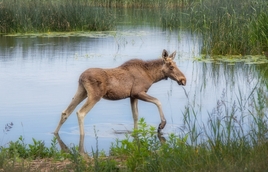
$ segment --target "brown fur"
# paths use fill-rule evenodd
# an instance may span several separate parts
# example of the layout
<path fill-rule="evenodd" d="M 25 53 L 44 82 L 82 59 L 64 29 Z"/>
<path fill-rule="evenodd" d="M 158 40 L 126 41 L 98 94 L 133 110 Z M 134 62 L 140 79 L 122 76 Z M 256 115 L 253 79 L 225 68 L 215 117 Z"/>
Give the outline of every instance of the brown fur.
<path fill-rule="evenodd" d="M 175 56 L 176 52 L 172 53 L 169 57 L 166 50 L 163 50 L 162 57 L 163 58 L 149 61 L 145 61 L 137 59 L 130 60 L 116 68 L 109 69 L 91 68 L 82 73 L 79 79 L 78 89 L 72 101 L 65 111 L 62 112 L 61 119 L 55 133 L 57 133 L 62 125 L 73 111 L 77 105 L 83 101 L 87 97 L 89 98 L 77 113 L 80 131 L 80 135 L 84 135 L 84 118 L 86 115 L 101 98 L 112 100 L 118 100 L 130 97 L 131 106 L 134 122 L 134 128 L 137 128 L 138 113 L 137 104 L 138 99 L 149 102 L 154 103 L 158 108 L 161 120 L 158 130 L 158 132 L 165 127 L 166 121 L 162 109 L 161 104 L 158 99 L 155 98 L 148 95 L 147 92 L 150 87 L 154 83 L 167 78 L 170 78 L 177 81 L 179 85 L 186 85 L 186 79 L 184 75 L 177 67 L 173 60 Z"/>

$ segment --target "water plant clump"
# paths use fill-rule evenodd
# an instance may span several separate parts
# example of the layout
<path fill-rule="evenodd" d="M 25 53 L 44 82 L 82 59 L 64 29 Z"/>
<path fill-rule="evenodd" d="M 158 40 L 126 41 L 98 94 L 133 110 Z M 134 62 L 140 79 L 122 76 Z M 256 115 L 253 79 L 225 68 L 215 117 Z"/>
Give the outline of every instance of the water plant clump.
<path fill-rule="evenodd" d="M 114 26 L 114 17 L 108 9 L 101 10 L 97 8 L 89 6 L 88 1 L 86 0 L 57 1 L 33 1 L 29 0 L 23 1 L 7 0 L 3 0 L 0 4 L 0 25 L 1 23 L 0 32 L 3 33 L 15 33 L 38 32 L 65 31 L 82 31 L 111 30 Z"/>

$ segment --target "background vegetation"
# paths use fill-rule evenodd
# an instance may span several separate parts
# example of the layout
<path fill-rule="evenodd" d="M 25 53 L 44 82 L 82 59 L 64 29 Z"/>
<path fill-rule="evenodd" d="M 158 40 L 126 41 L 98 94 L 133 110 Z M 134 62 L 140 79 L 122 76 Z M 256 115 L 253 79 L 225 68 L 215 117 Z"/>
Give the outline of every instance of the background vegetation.
<path fill-rule="evenodd" d="M 20 32 L 24 33 L 29 32 L 40 32 L 63 31 L 82 31 L 109 30 L 113 28 L 114 17 L 109 11 L 109 10 L 92 7 L 89 7 L 87 0 L 72 0 L 68 1 L 50 0 L 39 0 L 35 1 L 31 0 L 2 0 L 0 3 L 0 33 L 16 33 Z"/>
<path fill-rule="evenodd" d="M 145 19 L 151 24 L 160 26 L 166 29 L 182 29 L 190 31 L 201 36 L 203 41 L 202 53 L 210 55 L 225 55 L 268 54 L 268 13 L 267 11 L 268 1 L 264 0 L 243 0 L 239 1 L 227 0 L 156 0 L 158 1 L 147 0 L 143 1 L 139 0 L 75 0 L 68 1 L 60 0 L 39 0 L 35 1 L 29 0 L 2 0 L 0 3 L 0 33 L 37 32 L 66 31 L 97 31 L 112 30 L 129 13 L 124 12 L 132 9 L 131 17 L 126 20 L 129 23 L 141 25 Z M 145 12 L 141 10 L 145 8 Z"/>
<path fill-rule="evenodd" d="M 170 27 L 178 27 L 187 28 L 193 32 L 201 35 L 203 40 L 203 53 L 206 54 L 228 55 L 241 54 L 243 55 L 248 54 L 262 54 L 262 51 L 266 51 L 268 44 L 268 25 L 266 21 L 268 20 L 268 13 L 266 9 L 268 1 L 262 0 L 257 0 L 253 1 L 249 0 L 234 1 L 230 0 L 201 0 L 193 3 L 185 9 L 174 11 L 174 14 L 167 12 L 164 16 L 164 24 Z"/>

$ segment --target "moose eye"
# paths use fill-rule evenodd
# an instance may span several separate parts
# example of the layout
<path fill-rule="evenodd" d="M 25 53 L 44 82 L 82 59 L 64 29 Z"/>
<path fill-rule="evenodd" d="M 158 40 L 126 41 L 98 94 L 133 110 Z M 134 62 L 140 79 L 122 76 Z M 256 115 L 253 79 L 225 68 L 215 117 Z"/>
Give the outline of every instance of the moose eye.
<path fill-rule="evenodd" d="M 170 66 L 169 69 L 172 70 L 174 69 L 174 66 Z"/>

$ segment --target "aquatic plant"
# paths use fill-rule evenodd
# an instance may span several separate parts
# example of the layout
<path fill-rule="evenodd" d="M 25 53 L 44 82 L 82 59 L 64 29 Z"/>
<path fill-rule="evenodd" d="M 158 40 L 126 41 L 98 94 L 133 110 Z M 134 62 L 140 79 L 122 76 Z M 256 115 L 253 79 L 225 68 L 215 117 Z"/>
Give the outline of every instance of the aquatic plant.
<path fill-rule="evenodd" d="M 202 54 L 217 55 L 233 55 L 262 54 L 265 48 L 267 50 L 268 42 L 267 19 L 268 13 L 266 9 L 268 2 L 264 0 L 258 0 L 254 1 L 246 0 L 241 1 L 221 0 L 203 0 L 199 1 L 194 1 L 191 5 L 181 9 L 164 11 L 161 20 L 163 27 L 176 28 L 180 27 L 187 30 L 191 30 L 192 32 L 201 36 L 203 44 L 202 49 Z"/>
<path fill-rule="evenodd" d="M 25 0 L 27 1 L 17 0 L 3 0 L 0 4 L 0 33 L 15 33 L 22 32 L 20 33 L 31 32 L 40 32 L 63 31 L 75 31 L 77 30 L 82 31 L 111 30 L 114 26 L 114 16 L 110 13 L 109 9 L 101 9 L 89 6 L 87 0 L 82 0 L 60 1 L 47 1 L 43 0 L 37 1 Z"/>
<path fill-rule="evenodd" d="M 158 8 L 162 7 L 163 8 L 172 8 L 183 7 L 189 5 L 192 1 L 196 1 L 194 0 L 153 0 L 155 1 L 149 0 L 97 0 L 99 1 L 93 0 L 89 0 L 89 2 L 92 6 L 109 7 L 113 7 L 136 8 Z"/>

